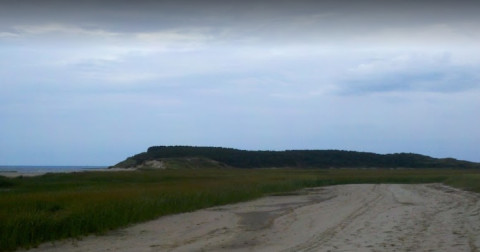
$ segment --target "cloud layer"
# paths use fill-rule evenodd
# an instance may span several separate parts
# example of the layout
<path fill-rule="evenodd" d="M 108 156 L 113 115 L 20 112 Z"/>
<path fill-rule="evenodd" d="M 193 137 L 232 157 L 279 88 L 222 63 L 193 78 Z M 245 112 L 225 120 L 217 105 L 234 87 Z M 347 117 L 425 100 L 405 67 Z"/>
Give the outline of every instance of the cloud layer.
<path fill-rule="evenodd" d="M 384 153 L 393 152 L 417 152 L 438 157 L 451 156 L 480 162 L 474 148 L 480 141 L 476 128 L 478 120 L 475 115 L 480 107 L 480 58 L 480 21 L 477 4 L 470 2 L 372 1 L 350 3 L 335 1 L 257 1 L 228 4 L 223 1 L 201 1 L 193 5 L 176 1 L 143 1 L 139 2 L 99 1 L 68 2 L 46 1 L 41 5 L 33 1 L 5 1 L 0 4 L 0 133 L 0 164 L 76 164 L 109 165 L 151 145 L 176 144 L 225 146 L 249 149 L 346 149 Z"/>

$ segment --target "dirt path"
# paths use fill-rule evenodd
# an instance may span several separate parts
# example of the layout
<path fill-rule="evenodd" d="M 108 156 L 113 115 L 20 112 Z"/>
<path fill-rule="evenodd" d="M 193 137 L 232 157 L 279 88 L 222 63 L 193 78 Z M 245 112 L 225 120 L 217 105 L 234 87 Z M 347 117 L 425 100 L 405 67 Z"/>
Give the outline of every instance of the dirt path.
<path fill-rule="evenodd" d="M 437 184 L 429 185 L 349 185 L 310 189 L 295 195 L 273 196 L 249 202 L 201 210 L 196 212 L 164 217 L 157 220 L 137 225 L 99 237 L 91 236 L 75 242 L 69 241 L 45 244 L 31 251 L 176 251 L 280 251 L 284 252 L 305 251 L 416 251 L 450 251 L 454 252 L 469 251 L 480 251 L 480 196 Z"/>

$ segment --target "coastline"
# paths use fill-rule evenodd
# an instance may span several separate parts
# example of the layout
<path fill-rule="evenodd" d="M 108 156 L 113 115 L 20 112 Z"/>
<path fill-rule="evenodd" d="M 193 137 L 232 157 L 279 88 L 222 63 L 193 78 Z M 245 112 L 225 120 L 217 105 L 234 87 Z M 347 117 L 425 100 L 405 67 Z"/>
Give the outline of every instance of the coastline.
<path fill-rule="evenodd" d="M 46 172 L 38 173 L 25 173 L 13 171 L 0 171 L 0 176 L 1 176 L 9 178 L 13 178 L 22 176 L 25 177 L 29 177 L 38 176 L 46 174 Z"/>
<path fill-rule="evenodd" d="M 49 171 L 41 172 L 31 172 L 9 171 L 0 171 L 0 176 L 6 177 L 8 178 L 25 177 L 29 177 L 40 176 L 49 173 L 73 173 L 94 172 L 110 172 L 131 171 L 135 171 L 138 169 L 124 168 L 101 168 L 99 169 L 87 169 L 83 170 L 61 171 L 57 171 L 47 172 Z"/>

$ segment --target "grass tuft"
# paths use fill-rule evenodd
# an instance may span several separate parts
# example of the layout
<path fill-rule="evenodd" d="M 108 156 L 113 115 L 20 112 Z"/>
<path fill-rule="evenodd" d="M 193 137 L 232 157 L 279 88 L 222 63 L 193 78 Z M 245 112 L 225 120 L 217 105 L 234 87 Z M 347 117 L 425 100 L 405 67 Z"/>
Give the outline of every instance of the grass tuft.
<path fill-rule="evenodd" d="M 0 175 L 0 189 L 3 188 L 8 188 L 14 186 L 14 184 L 13 180 L 6 177 Z"/>

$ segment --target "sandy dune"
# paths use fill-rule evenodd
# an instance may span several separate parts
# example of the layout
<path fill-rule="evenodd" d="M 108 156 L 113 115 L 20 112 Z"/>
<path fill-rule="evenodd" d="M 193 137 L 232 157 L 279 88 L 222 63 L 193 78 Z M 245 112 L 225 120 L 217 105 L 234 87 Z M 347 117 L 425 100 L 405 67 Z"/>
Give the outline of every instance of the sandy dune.
<path fill-rule="evenodd" d="M 480 251 L 480 196 L 437 184 L 429 185 L 349 185 L 310 189 L 295 195 L 265 197 L 255 201 L 201 210 L 196 212 L 164 217 L 157 220 L 137 225 L 99 237 L 95 236 L 86 237 L 80 241 L 64 241 L 53 244 L 48 243 L 30 251 L 204 251 L 373 251 Z"/>

